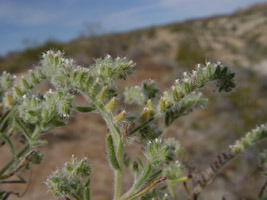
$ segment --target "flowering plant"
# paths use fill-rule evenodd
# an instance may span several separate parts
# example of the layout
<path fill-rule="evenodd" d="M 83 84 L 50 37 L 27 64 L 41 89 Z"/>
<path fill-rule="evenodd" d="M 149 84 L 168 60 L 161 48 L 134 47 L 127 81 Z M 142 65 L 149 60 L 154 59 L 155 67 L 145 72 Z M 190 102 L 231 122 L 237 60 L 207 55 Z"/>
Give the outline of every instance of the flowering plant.
<path fill-rule="evenodd" d="M 119 79 L 125 79 L 133 73 L 134 63 L 124 58 L 113 58 L 109 56 L 96 60 L 95 64 L 89 68 L 80 67 L 71 59 L 65 57 L 61 51 L 48 51 L 42 55 L 41 66 L 29 71 L 29 78 L 22 77 L 19 83 L 15 79 L 17 78 L 5 72 L 0 76 L 0 91 L 2 116 L 0 122 L 0 132 L 1 144 L 9 147 L 12 157 L 0 171 L 0 181 L 4 182 L 11 177 L 17 176 L 22 169 L 29 168 L 32 163 L 41 163 L 41 154 L 37 147 L 47 143 L 39 138 L 52 129 L 66 124 L 71 112 L 75 109 L 81 112 L 95 112 L 100 114 L 107 126 L 106 147 L 107 157 L 114 174 L 114 200 L 153 199 L 176 199 L 177 193 L 174 189 L 174 185 L 180 182 L 184 182 L 185 189 L 191 199 L 197 199 L 203 189 L 222 166 L 237 155 L 260 140 L 267 137 L 267 124 L 257 127 L 229 148 L 228 152 L 219 155 L 217 160 L 205 171 L 201 173 L 201 180 L 195 174 L 188 174 L 186 168 L 185 151 L 177 140 L 164 138 L 164 134 L 169 126 L 178 118 L 204 106 L 207 100 L 199 90 L 210 82 L 214 82 L 219 91 L 229 92 L 235 87 L 234 80 L 234 74 L 225 66 L 220 63 L 212 63 L 208 62 L 204 65 L 199 65 L 190 73 L 184 73 L 181 79 L 177 79 L 168 91 L 161 93 L 153 80 L 145 81 L 139 86 L 125 88 L 124 95 L 126 104 L 135 104 L 140 108 L 135 115 L 125 110 L 120 110 L 118 92 L 114 82 Z M 73 156 L 71 162 L 65 164 L 63 168 L 55 171 L 47 180 L 46 184 L 55 197 L 67 199 L 90 200 L 90 180 L 91 166 L 86 158 L 79 160 Z M 127 147 L 126 142 L 129 138 L 134 138 L 137 143 L 141 144 L 143 153 L 146 160 L 144 161 L 138 157 L 131 161 L 125 151 Z M 123 168 L 127 168 L 135 178 L 131 188 L 122 195 L 121 188 L 121 179 L 123 175 Z M 53 88 L 44 93 L 36 92 L 32 90 L 45 80 L 49 81 Z M 72 102 L 75 94 L 81 94 L 91 106 L 74 106 Z M 12 136 L 19 136 L 22 147 L 17 150 L 14 145 Z M 191 179 L 198 179 L 192 188 L 188 188 L 185 182 Z M 1 190 L 0 195 L 2 199 L 7 199 L 11 193 Z M 167 184 L 167 188 L 161 187 L 155 188 L 163 182 Z M 162 118 L 164 123 L 160 123 Z"/>

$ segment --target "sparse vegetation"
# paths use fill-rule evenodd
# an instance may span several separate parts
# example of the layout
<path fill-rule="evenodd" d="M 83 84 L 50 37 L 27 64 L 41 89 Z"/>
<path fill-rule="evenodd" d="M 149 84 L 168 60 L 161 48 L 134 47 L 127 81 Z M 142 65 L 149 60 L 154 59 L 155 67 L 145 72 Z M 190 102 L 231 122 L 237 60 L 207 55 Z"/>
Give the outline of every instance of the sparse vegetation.
<path fill-rule="evenodd" d="M 207 58 L 208 60 L 208 56 L 206 54 L 204 49 L 200 46 L 198 41 L 195 37 L 191 37 L 189 36 L 182 40 L 178 46 L 177 52 L 176 55 L 176 61 L 178 65 L 178 67 L 190 67 L 195 65 L 195 63 L 204 63 Z"/>

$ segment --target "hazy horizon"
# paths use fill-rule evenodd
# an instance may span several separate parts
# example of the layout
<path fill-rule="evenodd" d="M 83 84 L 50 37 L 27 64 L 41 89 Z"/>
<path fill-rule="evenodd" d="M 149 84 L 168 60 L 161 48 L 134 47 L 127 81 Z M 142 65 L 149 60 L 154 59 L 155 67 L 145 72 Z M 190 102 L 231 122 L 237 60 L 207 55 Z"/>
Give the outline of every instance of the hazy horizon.
<path fill-rule="evenodd" d="M 1 46 L 0 51 L 0 56 L 12 51 L 20 50 L 27 47 L 41 44 L 50 39 L 63 42 L 71 40 L 83 34 L 88 36 L 90 32 L 98 31 L 102 33 L 128 31 L 146 27 L 175 22 L 179 22 L 190 19 L 206 17 L 216 15 L 229 14 L 240 8 L 245 8 L 253 4 L 258 3 L 267 2 L 264 0 L 232 0 L 218 1 L 204 0 L 200 1 L 196 0 L 146 0 L 148 1 L 139 0 L 126 2 L 121 0 L 111 2 L 107 0 L 102 0 L 97 2 L 93 1 L 79 0 L 61 0 L 53 1 L 49 0 L 45 1 L 24 0 L 23 2 L 18 0 L 0 0 L 0 42 Z"/>

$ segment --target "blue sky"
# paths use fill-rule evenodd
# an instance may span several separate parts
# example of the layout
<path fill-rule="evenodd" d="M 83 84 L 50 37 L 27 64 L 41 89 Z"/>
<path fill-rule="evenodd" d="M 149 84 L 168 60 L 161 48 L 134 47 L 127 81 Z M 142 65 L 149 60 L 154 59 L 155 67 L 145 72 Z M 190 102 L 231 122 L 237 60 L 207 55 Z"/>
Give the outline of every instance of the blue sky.
<path fill-rule="evenodd" d="M 124 31 L 142 27 L 185 20 L 192 18 L 209 16 L 216 14 L 225 14 L 230 13 L 237 9 L 246 7 L 254 3 L 263 2 L 267 2 L 266 0 L 0 0 L 0 55 L 4 55 L 8 52 L 24 48 L 30 44 L 39 44 L 49 39 L 53 39 L 61 41 L 67 41 L 76 37 L 89 30 L 85 25 L 86 24 L 94 30 L 99 30 L 103 32 Z M 98 24 L 102 28 L 96 28 Z"/>

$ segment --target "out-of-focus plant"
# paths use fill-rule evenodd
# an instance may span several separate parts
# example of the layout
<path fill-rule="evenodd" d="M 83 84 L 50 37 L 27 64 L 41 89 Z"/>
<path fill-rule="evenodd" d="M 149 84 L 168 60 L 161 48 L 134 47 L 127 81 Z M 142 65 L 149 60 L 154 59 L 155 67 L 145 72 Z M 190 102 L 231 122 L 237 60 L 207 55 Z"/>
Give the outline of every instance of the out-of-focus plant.
<path fill-rule="evenodd" d="M 30 163 L 40 163 L 42 157 L 37 147 L 47 143 L 39 138 L 52 129 L 65 124 L 73 109 L 83 112 L 94 112 L 99 113 L 106 123 L 107 127 L 106 146 L 107 157 L 114 174 L 114 200 L 153 199 L 176 199 L 180 195 L 174 188 L 176 183 L 184 182 L 185 189 L 190 198 L 197 199 L 203 189 L 210 181 L 224 164 L 246 149 L 267 136 L 267 125 L 260 126 L 250 132 L 243 138 L 230 147 L 228 152 L 218 156 L 218 160 L 209 168 L 201 174 L 202 179 L 196 182 L 200 183 L 188 189 L 185 181 L 198 178 L 193 174 L 188 174 L 184 149 L 177 140 L 164 138 L 164 134 L 169 126 L 178 118 L 204 106 L 207 100 L 199 90 L 210 82 L 214 82 L 219 91 L 229 92 L 235 87 L 234 80 L 234 74 L 225 66 L 220 63 L 207 63 L 203 65 L 199 65 L 190 73 L 184 73 L 181 79 L 177 79 L 169 89 L 161 93 L 153 80 L 145 81 L 139 86 L 125 88 L 124 94 L 126 104 L 136 104 L 138 108 L 134 115 L 128 110 L 121 110 L 118 103 L 120 98 L 114 82 L 119 79 L 125 79 L 133 73 L 134 63 L 124 58 L 113 58 L 109 56 L 96 60 L 95 64 L 89 68 L 80 67 L 71 59 L 65 58 L 61 51 L 49 51 L 44 53 L 41 62 L 41 66 L 30 72 L 28 78 L 23 78 L 18 82 L 15 77 L 7 73 L 3 73 L 0 78 L 1 113 L 0 129 L 1 145 L 9 147 L 12 157 L 3 167 L 0 171 L 0 184 L 8 182 L 9 178 L 16 176 L 23 180 L 19 175 L 20 171 L 30 167 Z M 90 191 L 89 187 L 91 167 L 86 158 L 79 160 L 73 157 L 70 163 L 66 163 L 62 169 L 57 169 L 47 180 L 46 184 L 53 193 L 55 197 L 69 199 L 90 200 Z M 146 161 L 137 156 L 132 162 L 125 151 L 128 138 L 135 138 L 136 143 L 141 144 L 143 153 Z M 134 181 L 131 187 L 125 193 L 121 193 L 121 180 L 123 176 L 123 168 L 127 168 L 133 175 Z M 71 104 L 74 94 L 81 94 L 88 102 L 90 106 L 84 107 Z M 53 88 L 44 93 L 33 92 L 34 88 L 45 80 L 49 81 Z M 1 199 L 7 199 L 9 195 L 18 193 L 1 190 L 0 195 Z M 14 140 L 19 137 L 21 145 L 20 149 L 14 148 Z M 155 189 L 159 183 L 164 183 L 162 187 Z M 164 123 L 160 123 L 162 118 Z"/>

